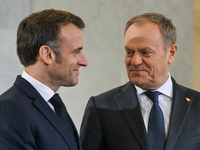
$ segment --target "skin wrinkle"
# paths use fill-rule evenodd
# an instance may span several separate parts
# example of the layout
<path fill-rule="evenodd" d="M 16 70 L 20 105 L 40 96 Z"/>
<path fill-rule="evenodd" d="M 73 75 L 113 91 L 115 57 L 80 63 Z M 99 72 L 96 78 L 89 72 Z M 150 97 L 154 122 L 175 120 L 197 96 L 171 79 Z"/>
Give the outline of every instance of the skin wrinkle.
<path fill-rule="evenodd" d="M 168 47 L 167 52 L 164 48 L 165 46 L 162 39 L 161 32 L 159 27 L 156 23 L 148 21 L 145 21 L 142 25 L 138 26 L 137 24 L 132 24 L 127 30 L 125 34 L 125 52 L 126 50 L 125 62 L 129 79 L 133 82 L 132 83 L 143 89 L 150 90 L 154 90 L 161 86 L 163 83 L 167 81 L 168 77 L 168 65 L 173 62 L 176 52 L 177 45 L 173 45 Z M 176 48 L 173 47 L 176 46 Z"/>
<path fill-rule="evenodd" d="M 82 50 L 83 48 L 82 36 L 82 32 L 79 28 L 72 24 L 67 24 L 69 25 L 63 26 L 61 28 L 61 32 L 60 37 L 61 41 L 62 41 L 60 46 L 62 61 L 58 62 L 57 61 L 57 57 L 58 57 L 55 53 L 49 46 L 45 45 L 42 46 L 39 51 L 38 60 L 34 65 L 28 66 L 25 68 L 26 72 L 30 74 L 36 79 L 52 89 L 55 93 L 57 91 L 60 86 L 73 86 L 77 84 L 78 83 L 79 67 L 83 66 L 87 66 L 87 60 Z M 41 72 L 39 76 L 36 72 L 32 71 L 34 70 L 38 70 L 36 71 Z M 45 64 L 46 65 L 42 65 L 40 64 Z"/>

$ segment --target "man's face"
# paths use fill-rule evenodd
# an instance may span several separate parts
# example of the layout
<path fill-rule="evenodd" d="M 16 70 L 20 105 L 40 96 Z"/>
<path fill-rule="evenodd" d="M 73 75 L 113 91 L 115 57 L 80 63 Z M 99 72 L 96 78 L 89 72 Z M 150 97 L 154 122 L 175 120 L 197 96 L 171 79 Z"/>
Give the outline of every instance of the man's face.
<path fill-rule="evenodd" d="M 60 34 L 61 44 L 60 48 L 61 50 L 61 58 L 56 58 L 61 60 L 62 61 L 58 63 L 55 58 L 54 64 L 53 64 L 50 72 L 49 72 L 53 83 L 51 84 L 58 86 L 58 87 L 63 86 L 73 86 L 77 84 L 78 83 L 79 67 L 82 66 L 87 66 L 87 60 L 82 50 L 83 49 L 82 34 L 81 29 L 72 24 L 67 24 L 69 25 L 62 26 L 61 29 L 61 36 Z"/>
<path fill-rule="evenodd" d="M 177 47 L 177 45 L 172 45 L 166 50 L 165 51 L 164 46 L 159 26 L 155 23 L 149 21 L 145 21 L 142 25 L 138 25 L 137 23 L 132 24 L 128 29 L 125 34 L 125 49 L 126 53 L 125 58 L 125 62 L 128 76 L 132 83 L 141 88 L 147 90 L 154 90 L 158 88 L 167 81 L 168 77 L 168 65 L 173 62 L 176 53 Z"/>

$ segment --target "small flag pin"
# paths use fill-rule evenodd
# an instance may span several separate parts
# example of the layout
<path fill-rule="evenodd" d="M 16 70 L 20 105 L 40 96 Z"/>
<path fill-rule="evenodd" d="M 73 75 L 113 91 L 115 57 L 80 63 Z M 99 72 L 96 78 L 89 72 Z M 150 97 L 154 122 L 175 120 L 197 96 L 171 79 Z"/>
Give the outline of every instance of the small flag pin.
<path fill-rule="evenodd" d="M 191 100 L 190 99 L 186 97 L 186 99 L 189 103 Z"/>

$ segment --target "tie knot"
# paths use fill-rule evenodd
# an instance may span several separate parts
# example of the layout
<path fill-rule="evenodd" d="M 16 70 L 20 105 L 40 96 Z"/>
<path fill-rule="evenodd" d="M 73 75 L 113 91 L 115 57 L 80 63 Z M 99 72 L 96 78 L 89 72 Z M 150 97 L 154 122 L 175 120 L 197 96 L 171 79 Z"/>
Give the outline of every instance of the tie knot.
<path fill-rule="evenodd" d="M 53 106 L 58 106 L 62 105 L 62 101 L 58 93 L 57 93 L 53 95 L 49 101 L 50 101 Z"/>
<path fill-rule="evenodd" d="M 154 102 L 157 102 L 158 104 L 158 96 L 161 94 L 163 94 L 157 91 L 147 91 L 143 93 L 145 94 L 145 95 Z"/>

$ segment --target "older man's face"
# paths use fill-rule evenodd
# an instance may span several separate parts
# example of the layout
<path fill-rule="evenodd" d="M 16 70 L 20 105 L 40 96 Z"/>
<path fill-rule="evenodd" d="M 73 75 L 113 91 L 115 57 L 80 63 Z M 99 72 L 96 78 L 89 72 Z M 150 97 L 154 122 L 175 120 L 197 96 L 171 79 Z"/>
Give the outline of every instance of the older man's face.
<path fill-rule="evenodd" d="M 167 81 L 168 77 L 168 65 L 173 62 L 177 49 L 177 45 L 172 45 L 166 50 L 164 49 L 164 45 L 163 40 L 161 34 L 160 27 L 155 23 L 148 21 L 145 22 L 145 23 L 140 26 L 136 23 L 135 23 L 129 27 L 125 34 L 125 49 L 126 53 L 125 58 L 125 62 L 128 76 L 132 83 L 141 88 L 147 90 L 154 90 L 158 88 Z"/>

